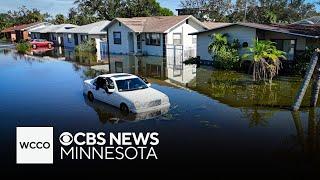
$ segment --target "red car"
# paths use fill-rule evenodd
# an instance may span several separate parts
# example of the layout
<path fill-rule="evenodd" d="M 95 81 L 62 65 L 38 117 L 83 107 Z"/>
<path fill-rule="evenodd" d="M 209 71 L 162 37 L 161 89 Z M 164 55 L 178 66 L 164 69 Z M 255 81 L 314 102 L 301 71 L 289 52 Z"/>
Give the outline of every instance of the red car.
<path fill-rule="evenodd" d="M 30 41 L 31 44 L 33 49 L 35 49 L 39 47 L 46 47 L 51 48 L 54 44 L 53 42 L 45 40 L 46 39 L 34 39 Z"/>

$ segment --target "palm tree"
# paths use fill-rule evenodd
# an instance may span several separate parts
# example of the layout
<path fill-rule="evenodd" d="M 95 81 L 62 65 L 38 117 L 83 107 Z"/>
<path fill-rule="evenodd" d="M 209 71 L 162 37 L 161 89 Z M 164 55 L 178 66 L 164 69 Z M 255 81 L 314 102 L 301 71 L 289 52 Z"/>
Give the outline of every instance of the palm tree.
<path fill-rule="evenodd" d="M 318 54 L 320 53 L 320 49 L 316 49 L 311 58 L 310 63 L 306 72 L 303 82 L 302 82 L 298 92 L 297 93 L 294 103 L 292 107 L 292 110 L 296 111 L 299 110 L 301 104 L 304 96 L 306 92 L 311 79 L 314 73 L 316 67 L 318 63 Z M 318 97 L 318 87 L 317 87 L 319 83 L 317 82 L 318 80 L 318 76 L 317 79 L 314 85 L 313 86 L 312 96 L 311 103 L 310 101 L 311 106 L 316 106 L 317 101 Z"/>
<path fill-rule="evenodd" d="M 264 81 L 268 78 L 270 83 L 271 82 L 272 82 L 273 77 L 277 75 L 281 66 L 281 62 L 280 59 L 286 59 L 285 54 L 285 52 L 278 50 L 277 49 L 274 42 L 264 40 L 260 40 L 256 39 L 254 43 L 254 46 L 249 48 L 248 49 L 250 53 L 244 54 L 242 58 L 246 60 L 252 60 L 253 70 L 253 79 L 254 81 L 263 79 Z"/>

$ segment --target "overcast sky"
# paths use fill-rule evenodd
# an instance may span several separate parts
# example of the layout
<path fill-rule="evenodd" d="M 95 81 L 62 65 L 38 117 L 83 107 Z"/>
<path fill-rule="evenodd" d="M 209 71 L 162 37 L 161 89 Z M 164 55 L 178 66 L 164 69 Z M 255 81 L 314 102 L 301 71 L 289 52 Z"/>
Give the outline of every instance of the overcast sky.
<path fill-rule="evenodd" d="M 51 15 L 55 15 L 59 13 L 65 14 L 66 16 L 68 11 L 73 5 L 74 0 L 0 0 L 0 12 L 6 12 L 9 10 L 15 10 L 19 7 L 23 6 L 24 5 L 29 8 L 35 8 L 39 9 L 43 12 L 47 12 Z M 180 0 L 158 0 L 156 1 L 160 2 L 161 6 L 166 7 L 170 9 L 175 13 L 176 13 L 175 8 L 179 8 Z M 316 0 L 306 0 L 309 2 L 313 2 Z M 319 11 L 319 6 L 317 6 L 317 7 Z"/>
<path fill-rule="evenodd" d="M 67 15 L 68 11 L 73 5 L 74 0 L 0 0 L 0 12 L 6 12 L 9 10 L 15 10 L 19 7 L 23 6 L 24 5 L 29 8 L 35 8 L 39 9 L 43 12 L 47 12 L 51 15 L 55 15 L 61 13 L 65 15 Z M 175 13 L 175 9 L 179 7 L 179 4 L 180 0 L 158 0 L 162 6 L 169 8 Z"/>

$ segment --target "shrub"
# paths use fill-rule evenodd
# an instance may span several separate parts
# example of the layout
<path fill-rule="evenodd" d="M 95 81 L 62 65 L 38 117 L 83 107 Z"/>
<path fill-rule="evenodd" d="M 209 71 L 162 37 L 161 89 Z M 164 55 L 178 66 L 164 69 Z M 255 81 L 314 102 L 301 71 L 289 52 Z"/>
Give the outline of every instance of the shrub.
<path fill-rule="evenodd" d="M 0 42 L 8 42 L 9 41 L 4 35 L 2 38 L 1 36 Z"/>
<path fill-rule="evenodd" d="M 21 42 L 16 44 L 16 49 L 18 52 L 19 53 L 25 54 L 31 50 L 31 44 L 27 42 Z"/>
<path fill-rule="evenodd" d="M 189 65 L 196 64 L 198 68 L 199 66 L 200 68 L 200 59 L 197 57 L 191 57 L 184 61 L 184 64 Z"/>
<path fill-rule="evenodd" d="M 213 39 L 211 44 L 209 45 L 208 50 L 211 55 L 212 55 L 214 62 L 214 66 L 217 68 L 221 69 L 230 70 L 237 69 L 239 64 L 240 58 L 238 50 L 239 50 L 240 46 L 239 40 L 235 39 L 232 43 L 228 43 L 227 35 L 225 33 L 224 35 L 219 33 L 213 35 Z"/>
<path fill-rule="evenodd" d="M 309 64 L 315 48 L 307 48 L 303 53 L 299 54 L 295 57 L 295 59 L 291 68 L 292 68 L 292 72 L 291 73 L 295 75 L 299 75 L 303 76 L 307 70 Z"/>
<path fill-rule="evenodd" d="M 79 52 L 83 51 L 88 52 L 96 52 L 96 45 L 95 40 L 91 40 L 93 39 L 90 40 L 81 42 L 78 46 L 76 46 L 75 50 Z"/>

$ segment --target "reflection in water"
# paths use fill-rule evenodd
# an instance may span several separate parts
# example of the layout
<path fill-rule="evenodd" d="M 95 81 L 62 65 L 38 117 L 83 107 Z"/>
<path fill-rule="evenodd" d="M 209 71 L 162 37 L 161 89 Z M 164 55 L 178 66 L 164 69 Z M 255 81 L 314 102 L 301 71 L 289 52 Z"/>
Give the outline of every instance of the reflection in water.
<path fill-rule="evenodd" d="M 45 57 L 49 57 L 72 62 L 76 62 L 74 66 L 89 66 L 84 74 L 89 78 L 106 72 L 111 73 L 128 73 L 138 75 L 149 78 L 153 78 L 161 80 L 167 80 L 170 82 L 176 83 L 180 85 L 185 85 L 189 83 L 196 78 L 196 65 L 186 65 L 181 62 L 177 62 L 162 57 L 150 56 L 136 56 L 114 55 L 110 55 L 110 61 L 106 53 L 100 52 L 95 53 L 85 52 L 75 52 L 74 49 L 64 49 L 60 47 L 52 50 L 35 51 L 33 54 L 35 56 Z M 75 67 L 75 69 L 79 69 L 79 67 Z M 102 65 L 108 65 L 106 66 L 100 66 Z"/>
<path fill-rule="evenodd" d="M 108 123 L 112 124 L 126 122 L 135 122 L 143 120 L 154 119 L 168 113 L 169 109 L 169 107 L 147 112 L 135 114 L 132 113 L 126 114 L 122 112 L 117 108 L 96 100 L 92 102 L 85 96 L 84 95 L 85 103 L 96 111 L 99 118 L 100 122 L 104 124 Z"/>
<path fill-rule="evenodd" d="M 259 126 L 266 127 L 268 126 L 268 122 L 270 118 L 274 115 L 274 111 L 270 110 L 263 110 L 256 107 L 252 107 L 254 108 L 241 108 L 241 112 L 243 113 L 245 120 L 246 118 L 249 122 L 249 127 L 254 127 Z"/>
<path fill-rule="evenodd" d="M 310 108 L 308 111 L 308 120 L 307 124 L 308 124 L 306 129 L 304 129 L 302 120 L 301 120 L 299 112 L 292 112 L 292 118 L 294 122 L 296 129 L 296 136 L 294 136 L 294 142 L 296 142 L 296 146 L 298 146 L 294 148 L 297 149 L 301 152 L 304 152 L 316 155 L 317 154 L 319 159 L 320 147 L 320 126 L 319 115 L 317 115 L 317 112 L 315 108 Z"/>
<path fill-rule="evenodd" d="M 291 106 L 296 92 L 299 87 L 301 79 L 293 77 L 281 77 L 275 80 L 273 84 L 257 83 L 252 81 L 250 76 L 246 74 L 239 73 L 231 71 L 208 70 L 203 68 L 198 70 L 197 75 L 196 84 L 192 84 L 188 87 L 209 96 L 233 107 L 263 107 L 286 108 Z M 303 102 L 304 106 L 308 105 L 308 102 Z"/>
<path fill-rule="evenodd" d="M 82 131 L 89 130 L 101 130 L 101 123 L 107 124 L 120 123 L 120 126 L 105 126 L 105 131 L 117 131 L 121 128 L 137 132 L 155 129 L 162 134 L 161 141 L 173 143 L 161 144 L 165 151 L 170 152 L 170 157 L 182 154 L 182 158 L 188 157 L 192 160 L 207 161 L 200 164 L 208 164 L 214 161 L 220 166 L 230 167 L 238 162 L 243 165 L 251 163 L 254 168 L 259 165 L 283 167 L 295 167 L 299 170 L 305 166 L 309 167 L 311 160 L 319 167 L 320 157 L 319 136 L 320 130 L 319 109 L 305 109 L 301 112 L 293 113 L 284 108 L 291 104 L 300 83 L 300 78 L 280 77 L 271 85 L 253 83 L 250 76 L 228 71 L 218 71 L 202 67 L 195 70 L 189 67 L 182 68 L 179 64 L 169 63 L 161 58 L 153 57 L 111 56 L 111 61 L 94 59 L 87 55 L 74 59 L 71 52 L 67 63 L 60 60 L 67 56 L 56 58 L 52 57 L 53 61 L 47 57 L 18 55 L 7 50 L 0 49 L 0 73 L 2 78 L 0 92 L 1 97 L 0 112 L 2 132 L 6 132 L 5 140 L 9 143 L 14 142 L 9 135 L 13 134 L 17 124 L 28 126 L 54 124 L 57 131 L 71 130 Z M 172 107 L 169 113 L 165 110 L 148 114 L 137 114 L 123 115 L 118 109 L 101 102 L 90 102 L 82 94 L 81 90 L 83 79 L 96 76 L 101 72 L 95 70 L 90 67 L 101 64 L 106 65 L 110 64 L 111 72 L 126 72 L 145 76 L 153 83 L 155 88 L 166 93 L 172 101 Z M 167 86 L 180 87 L 184 84 L 193 91 L 177 88 L 172 88 Z M 150 118 L 160 121 L 142 121 Z M 174 162 L 181 162 L 180 159 L 169 159 Z M 139 121 L 139 123 L 122 123 L 132 121 Z M 63 54 L 68 54 L 67 50 L 63 50 Z M 6 162 L 14 162 L 13 158 Z M 8 147 L 15 147 L 11 143 Z M 7 152 L 14 152 L 13 148 Z M 240 161 L 235 161 L 235 156 Z M 198 154 L 191 157 L 190 154 Z M 198 155 L 202 155 L 200 159 Z"/>

